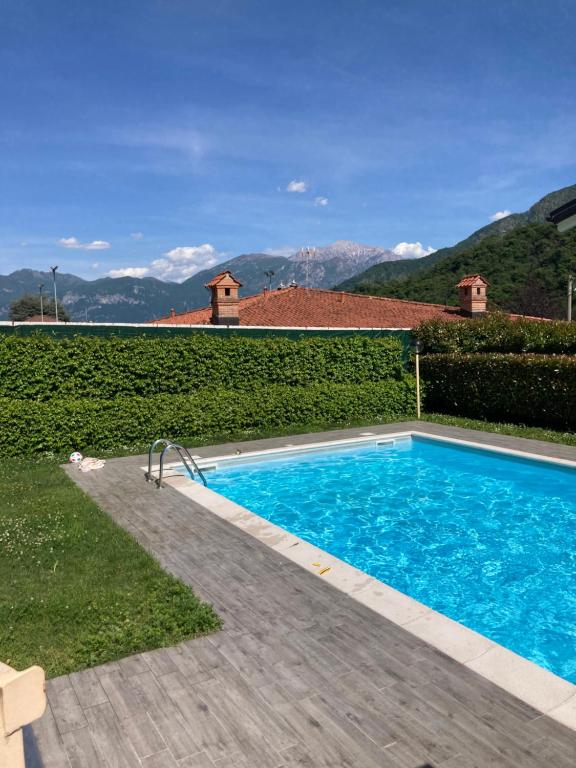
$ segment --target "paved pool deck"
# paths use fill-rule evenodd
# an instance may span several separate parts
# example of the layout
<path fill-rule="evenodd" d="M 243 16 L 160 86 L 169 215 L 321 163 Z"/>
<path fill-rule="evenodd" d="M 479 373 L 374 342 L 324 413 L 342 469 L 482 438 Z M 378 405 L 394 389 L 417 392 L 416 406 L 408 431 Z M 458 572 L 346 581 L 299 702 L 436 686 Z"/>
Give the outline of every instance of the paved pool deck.
<path fill-rule="evenodd" d="M 202 598 L 211 602 L 225 621 L 222 632 L 48 681 L 48 711 L 27 734 L 27 768 L 125 768 L 280 768 L 305 767 L 394 768 L 573 768 L 576 763 L 576 732 L 545 715 L 286 557 L 172 488 L 157 489 L 143 481 L 144 456 L 109 460 L 103 470 L 83 474 L 69 466 L 70 476 L 119 524 L 130 532 L 166 569 L 190 585 Z M 380 434 L 416 430 L 576 462 L 576 448 L 419 422 L 404 423 L 195 448 L 193 453 L 205 457 L 354 437 L 370 432 Z"/>

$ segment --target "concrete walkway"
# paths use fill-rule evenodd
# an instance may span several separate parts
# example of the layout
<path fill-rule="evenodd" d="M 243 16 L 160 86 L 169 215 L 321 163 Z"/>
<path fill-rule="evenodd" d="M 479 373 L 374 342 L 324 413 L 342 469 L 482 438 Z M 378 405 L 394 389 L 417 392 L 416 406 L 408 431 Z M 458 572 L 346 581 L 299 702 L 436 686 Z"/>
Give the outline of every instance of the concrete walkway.
<path fill-rule="evenodd" d="M 345 767 L 364 768 L 543 768 L 573 768 L 576 763 L 576 732 L 566 729 L 306 571 L 168 487 L 160 492 L 145 483 L 140 468 L 146 461 L 141 457 L 109 461 L 104 470 L 84 475 L 70 468 L 70 475 L 95 501 L 152 553 L 165 568 L 187 582 L 203 598 L 213 603 L 226 623 L 223 632 L 49 681 L 49 710 L 27 735 L 28 766 L 51 768 L 215 768 Z M 416 427 L 414 423 L 314 435 L 315 441 Z M 525 449 L 576 460 L 576 449 L 522 440 Z M 256 448 L 255 442 L 194 450 L 203 456 Z M 262 448 L 310 442 L 306 435 L 257 442 Z M 478 439 L 479 433 L 430 425 L 430 431 Z M 514 438 L 491 436 L 482 439 L 517 448 Z"/>

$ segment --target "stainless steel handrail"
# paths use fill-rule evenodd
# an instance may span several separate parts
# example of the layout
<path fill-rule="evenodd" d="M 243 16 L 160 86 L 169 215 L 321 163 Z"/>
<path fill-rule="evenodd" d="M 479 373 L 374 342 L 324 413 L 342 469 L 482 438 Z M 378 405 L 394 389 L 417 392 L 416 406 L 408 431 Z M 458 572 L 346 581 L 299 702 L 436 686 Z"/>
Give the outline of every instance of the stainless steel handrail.
<path fill-rule="evenodd" d="M 152 459 L 153 453 L 156 447 L 161 444 L 168 445 L 173 441 L 167 439 L 161 438 L 154 441 L 151 445 L 149 449 L 148 470 L 145 474 L 145 478 L 147 482 L 153 481 L 152 470 Z"/>
<path fill-rule="evenodd" d="M 196 461 L 187 448 L 183 447 L 178 444 L 173 444 L 186 466 L 186 461 L 185 457 L 182 452 L 184 452 L 194 468 L 196 472 L 200 477 L 202 481 L 204 486 L 207 487 L 207 482 L 204 474 L 198 465 Z"/>
<path fill-rule="evenodd" d="M 194 470 L 201 479 L 204 486 L 207 486 L 206 478 L 187 448 L 175 442 L 165 439 L 158 439 L 150 446 L 148 471 L 145 476 L 147 481 L 153 480 L 152 469 L 152 455 L 154 448 L 161 444 L 165 445 L 160 455 L 159 470 L 159 475 L 155 482 L 158 488 L 162 488 L 164 472 L 164 459 L 166 454 L 171 450 L 176 450 L 191 478 L 195 481 Z"/>

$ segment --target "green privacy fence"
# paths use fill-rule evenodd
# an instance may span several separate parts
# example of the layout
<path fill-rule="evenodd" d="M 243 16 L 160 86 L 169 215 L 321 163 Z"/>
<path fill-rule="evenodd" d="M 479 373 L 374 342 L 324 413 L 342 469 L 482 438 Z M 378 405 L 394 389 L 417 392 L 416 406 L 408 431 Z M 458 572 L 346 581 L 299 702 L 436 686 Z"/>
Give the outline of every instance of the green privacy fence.
<path fill-rule="evenodd" d="M 415 330 L 415 334 L 423 344 L 425 354 L 446 353 L 528 353 L 551 354 L 576 354 L 576 324 L 563 321 L 540 321 L 527 318 L 511 317 L 502 313 L 489 313 L 485 317 L 448 322 L 437 320 L 425 321 Z"/>
<path fill-rule="evenodd" d="M 497 422 L 524 424 L 573 431 L 576 427 L 576 358 L 572 355 L 558 355 L 480 353 L 476 354 L 435 354 L 424 356 L 421 361 L 421 370 L 426 389 L 426 405 L 429 412 L 445 413 Z"/>
<path fill-rule="evenodd" d="M 0 399 L 0 434 L 11 435 L 10 440 L 0 441 L 0 456 L 32 455 L 47 452 L 65 454 L 74 450 L 93 450 L 120 449 L 151 442 L 159 436 L 169 436 L 181 439 L 205 440 L 216 435 L 250 434 L 255 431 L 305 427 L 346 426 L 359 422 L 375 423 L 403 418 L 415 411 L 415 384 L 413 376 L 407 375 L 401 379 L 357 384 L 317 383 L 306 386 L 269 385 L 249 390 L 231 390 L 209 387 L 185 394 L 164 394 L 103 399 L 63 397 L 47 401 Z"/>
<path fill-rule="evenodd" d="M 413 376 L 406 370 L 407 334 L 395 332 L 308 331 L 304 329 L 233 329 L 147 328 L 130 337 L 118 334 L 118 326 L 106 327 L 107 335 L 79 333 L 71 326 L 31 333 L 20 326 L 13 333 L 0 335 L 0 437 L 0 454 L 112 447 L 128 447 L 162 434 L 190 438 L 237 430 L 249 431 L 322 424 L 347 425 L 356 420 L 367 422 L 414 415 L 415 392 Z"/>
<path fill-rule="evenodd" d="M 184 394 L 206 387 L 221 387 L 231 391 L 271 385 L 304 386 L 315 383 L 361 384 L 370 381 L 400 380 L 405 374 L 402 356 L 402 342 L 397 338 L 339 337 L 330 338 L 310 336 L 293 340 L 283 337 L 249 338 L 238 335 L 229 336 L 198 334 L 193 336 L 154 337 L 142 336 L 129 338 L 77 336 L 64 340 L 42 335 L 0 338 L 0 396 L 22 399 L 47 400 L 62 396 L 101 398 L 138 395 L 147 396 L 161 393 Z"/>
<path fill-rule="evenodd" d="M 59 324 L 3 323 L 0 327 L 0 334 L 27 336 L 38 333 L 56 338 L 70 338 L 75 336 L 124 337 L 140 336 L 159 337 L 188 336 L 198 334 L 206 334 L 224 337 L 239 336 L 250 338 L 265 338 L 271 336 L 276 336 L 294 339 L 303 338 L 311 336 L 328 337 L 364 336 L 374 338 L 380 338 L 390 336 L 400 338 L 405 346 L 409 345 L 410 331 L 394 329 L 360 328 L 284 328 L 239 326 L 235 327 L 206 325 L 206 326 L 147 325 L 97 324 L 86 324 L 64 323 Z"/>

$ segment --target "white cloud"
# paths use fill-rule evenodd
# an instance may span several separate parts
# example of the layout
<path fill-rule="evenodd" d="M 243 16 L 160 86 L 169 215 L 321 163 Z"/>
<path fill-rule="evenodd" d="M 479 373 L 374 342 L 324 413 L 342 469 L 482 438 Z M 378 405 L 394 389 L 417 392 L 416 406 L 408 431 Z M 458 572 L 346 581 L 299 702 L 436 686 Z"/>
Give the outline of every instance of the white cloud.
<path fill-rule="evenodd" d="M 186 279 L 201 270 L 209 268 L 221 261 L 226 254 L 217 251 L 213 245 L 207 243 L 197 246 L 179 246 L 163 254 L 161 258 L 156 259 L 147 267 L 129 267 L 111 270 L 106 274 L 111 277 L 129 276 L 134 277 L 152 276 L 164 280 L 180 282 Z"/>
<path fill-rule="evenodd" d="M 509 210 L 505 209 L 503 210 L 495 212 L 492 216 L 491 214 L 490 218 L 491 222 L 499 221 L 500 220 L 507 217 L 513 213 Z"/>
<path fill-rule="evenodd" d="M 94 262 L 91 264 L 91 268 L 94 269 L 98 269 L 100 266 L 100 262 Z"/>
<path fill-rule="evenodd" d="M 111 247 L 109 242 L 101 240 L 97 240 L 87 243 L 81 243 L 76 237 L 60 238 L 58 244 L 66 248 L 88 250 L 104 250 Z"/>
<path fill-rule="evenodd" d="M 197 246 L 183 246 L 177 247 L 165 253 L 162 258 L 152 262 L 151 269 L 155 276 L 165 280 L 182 281 L 199 271 L 215 265 L 220 259 L 220 255 L 210 243 Z"/>
<path fill-rule="evenodd" d="M 319 196 L 314 199 L 314 205 L 316 206 L 323 207 L 328 206 L 329 202 L 328 198 L 320 196 Z"/>
<path fill-rule="evenodd" d="M 420 242 L 411 243 L 405 242 L 399 243 L 392 249 L 393 253 L 401 258 L 420 258 L 434 253 L 437 249 L 430 246 L 428 248 L 424 248 Z"/>
<path fill-rule="evenodd" d="M 138 241 L 144 240 L 144 236 L 142 232 L 134 232 L 136 233 L 131 233 L 130 236 L 133 240 Z"/>
<path fill-rule="evenodd" d="M 285 190 L 292 193 L 303 193 L 307 191 L 307 183 L 304 181 L 293 180 L 289 182 Z"/>
<path fill-rule="evenodd" d="M 128 267 L 124 268 L 114 269 L 105 274 L 109 277 L 115 278 L 124 277 L 131 277 L 140 278 L 144 277 L 148 275 L 150 271 L 150 267 Z"/>

